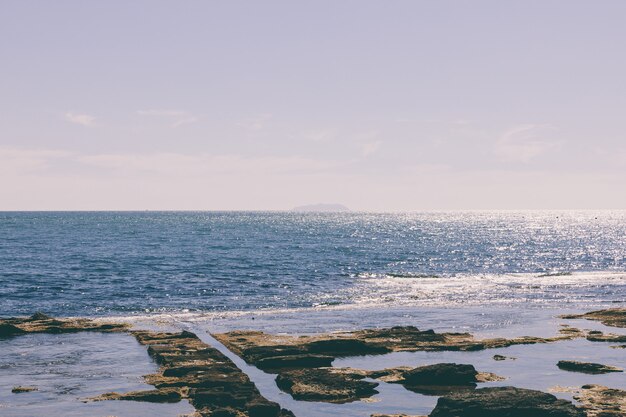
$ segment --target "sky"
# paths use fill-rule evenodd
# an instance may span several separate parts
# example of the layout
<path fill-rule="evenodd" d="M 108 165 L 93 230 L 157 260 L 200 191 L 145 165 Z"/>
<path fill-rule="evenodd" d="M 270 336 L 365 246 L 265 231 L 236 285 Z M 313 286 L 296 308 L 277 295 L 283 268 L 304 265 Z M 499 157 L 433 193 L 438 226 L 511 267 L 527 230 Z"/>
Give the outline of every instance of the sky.
<path fill-rule="evenodd" d="M 626 209 L 626 1 L 530 0 L 522 1 L 370 1 L 366 0 L 266 1 L 90 1 L 4 0 L 0 2 L 0 210 L 285 210 L 305 204 L 341 203 L 353 210 L 392 211 L 505 209 Z"/>

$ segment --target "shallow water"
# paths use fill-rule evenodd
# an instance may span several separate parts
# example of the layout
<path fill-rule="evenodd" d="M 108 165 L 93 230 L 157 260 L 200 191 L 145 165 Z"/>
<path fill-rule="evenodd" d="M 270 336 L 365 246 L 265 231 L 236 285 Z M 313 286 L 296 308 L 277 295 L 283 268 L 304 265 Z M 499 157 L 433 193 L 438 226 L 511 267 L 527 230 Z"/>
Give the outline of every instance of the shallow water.
<path fill-rule="evenodd" d="M 82 402 L 87 398 L 114 391 L 119 392 L 154 389 L 143 381 L 142 375 L 156 372 L 157 367 L 148 356 L 145 347 L 138 344 L 132 336 L 123 334 L 85 333 L 52 335 L 46 334 L 35 334 L 0 340 L 0 415 L 4 417 L 62 416 L 99 417 L 111 416 L 128 417 L 176 416 L 194 411 L 186 401 L 176 404 L 156 404 L 127 401 Z M 18 385 L 39 387 L 37 392 L 14 394 L 10 389 Z"/>

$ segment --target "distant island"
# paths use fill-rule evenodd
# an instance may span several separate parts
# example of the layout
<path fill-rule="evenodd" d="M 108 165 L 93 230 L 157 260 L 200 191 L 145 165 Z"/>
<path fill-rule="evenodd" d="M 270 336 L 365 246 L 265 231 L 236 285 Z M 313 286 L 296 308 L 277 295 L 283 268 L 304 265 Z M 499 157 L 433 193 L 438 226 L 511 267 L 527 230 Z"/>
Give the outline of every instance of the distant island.
<path fill-rule="evenodd" d="M 295 207 L 290 211 L 298 212 L 347 212 L 351 210 L 345 206 L 341 204 L 312 204 L 310 205 L 306 205 Z"/>

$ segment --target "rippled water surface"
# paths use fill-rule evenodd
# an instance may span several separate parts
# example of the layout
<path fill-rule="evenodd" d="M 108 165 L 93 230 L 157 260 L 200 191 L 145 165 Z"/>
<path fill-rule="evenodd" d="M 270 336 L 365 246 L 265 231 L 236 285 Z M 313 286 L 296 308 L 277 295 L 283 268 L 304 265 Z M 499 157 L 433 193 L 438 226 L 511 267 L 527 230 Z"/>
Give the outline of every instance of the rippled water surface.
<path fill-rule="evenodd" d="M 590 306 L 625 302 L 626 294 L 626 212 L 511 212 L 372 214 L 357 213 L 322 214 L 239 212 L 180 212 L 0 213 L 0 315 L 28 314 L 37 310 L 59 315 L 114 315 L 164 311 L 224 311 L 312 307 L 321 305 L 372 306 L 443 306 L 468 304 Z"/>

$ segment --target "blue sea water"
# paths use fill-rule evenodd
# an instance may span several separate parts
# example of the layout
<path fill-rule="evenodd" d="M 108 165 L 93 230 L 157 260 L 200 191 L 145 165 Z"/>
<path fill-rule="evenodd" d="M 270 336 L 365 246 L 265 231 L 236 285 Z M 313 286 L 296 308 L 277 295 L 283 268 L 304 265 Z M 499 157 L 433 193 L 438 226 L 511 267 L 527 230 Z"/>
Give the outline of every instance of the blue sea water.
<path fill-rule="evenodd" d="M 392 214 L 351 213 L 226 212 L 0 212 L 0 316 L 44 312 L 56 315 L 130 315 L 156 312 L 213 311 L 240 311 L 328 306 L 434 306 L 469 305 L 590 306 L 626 302 L 626 212 L 620 211 L 547 212 L 460 212 Z"/>

